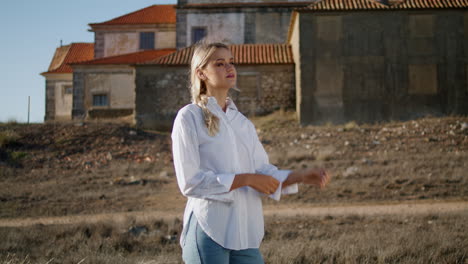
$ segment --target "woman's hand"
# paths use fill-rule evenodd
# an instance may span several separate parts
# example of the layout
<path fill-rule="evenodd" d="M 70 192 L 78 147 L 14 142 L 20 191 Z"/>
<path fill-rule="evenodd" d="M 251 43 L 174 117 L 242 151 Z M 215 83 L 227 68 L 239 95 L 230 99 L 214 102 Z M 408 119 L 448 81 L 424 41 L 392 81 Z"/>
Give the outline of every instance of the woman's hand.
<path fill-rule="evenodd" d="M 330 174 L 323 169 L 307 169 L 302 172 L 303 176 L 303 183 L 305 184 L 314 185 L 318 187 L 322 188 L 326 186 L 330 180 Z"/>
<path fill-rule="evenodd" d="M 278 189 L 280 182 L 273 177 L 269 175 L 257 174 L 237 174 L 235 178 L 231 187 L 231 190 L 233 190 L 243 186 L 248 186 L 262 193 L 267 194 L 272 194 Z"/>
<path fill-rule="evenodd" d="M 316 186 L 320 188 L 324 188 L 328 183 L 330 180 L 331 175 L 326 171 L 323 169 L 303 169 L 305 170 L 300 170 L 294 171 L 289 175 L 285 182 L 283 182 L 283 188 L 289 185 L 296 183 L 302 183 Z"/>

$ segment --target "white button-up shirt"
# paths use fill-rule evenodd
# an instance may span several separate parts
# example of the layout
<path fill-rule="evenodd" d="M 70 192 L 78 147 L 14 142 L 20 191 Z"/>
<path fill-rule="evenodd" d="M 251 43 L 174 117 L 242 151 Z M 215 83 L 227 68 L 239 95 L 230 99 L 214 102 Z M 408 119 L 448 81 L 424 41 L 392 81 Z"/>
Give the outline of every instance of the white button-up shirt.
<path fill-rule="evenodd" d="M 213 137 L 208 134 L 208 130 L 204 122 L 201 108 L 195 104 L 191 104 L 180 109 L 174 122 L 172 137 L 174 165 L 179 187 L 183 195 L 189 198 L 185 209 L 183 229 L 181 236 L 181 245 L 184 245 L 190 215 L 194 213 L 200 226 L 207 235 L 224 248 L 236 250 L 259 247 L 264 235 L 264 223 L 261 198 L 262 194 L 250 187 L 243 187 L 230 191 L 231 186 L 236 174 L 247 173 L 253 173 L 271 175 L 282 183 L 291 171 L 279 170 L 269 163 L 268 157 L 258 138 L 254 125 L 242 114 L 238 111 L 234 103 L 228 98 L 226 113 L 221 108 L 214 97 L 209 97 L 207 108 L 220 119 L 219 132 Z M 281 194 L 294 193 L 298 191 L 297 183 L 282 189 L 281 185 L 270 197 L 278 201 Z"/>

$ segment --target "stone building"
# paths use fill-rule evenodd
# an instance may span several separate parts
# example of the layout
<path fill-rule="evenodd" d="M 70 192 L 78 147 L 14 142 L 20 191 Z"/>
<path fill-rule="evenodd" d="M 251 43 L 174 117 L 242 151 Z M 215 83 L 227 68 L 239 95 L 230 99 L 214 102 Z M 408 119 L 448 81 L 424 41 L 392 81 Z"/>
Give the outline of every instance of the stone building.
<path fill-rule="evenodd" d="M 90 31 L 95 32 L 95 44 L 87 44 L 75 43 L 57 49 L 48 72 L 42 74 L 46 77 L 46 112 L 45 121 L 56 120 L 84 120 L 109 118 L 134 123 L 133 114 L 135 106 L 135 85 L 133 64 L 155 59 L 175 51 L 175 27 L 176 17 L 174 5 L 155 5 L 100 23 L 92 23 Z"/>
<path fill-rule="evenodd" d="M 286 109 L 294 109 L 294 63 L 290 46 L 285 44 L 246 44 L 242 45 L 230 45 L 236 63 L 238 91 L 232 91 L 231 95 L 240 111 L 248 115 L 252 115 L 268 113 L 281 108 Z M 153 61 L 140 64 L 136 66 L 136 105 L 135 116 L 138 127 L 164 129 L 171 128 L 174 117 L 179 109 L 190 102 L 189 83 L 189 65 L 195 47 L 191 46 Z"/>
<path fill-rule="evenodd" d="M 46 88 L 45 89 L 46 96 L 45 107 L 45 121 L 49 121 L 53 120 L 64 121 L 71 120 L 72 118 L 73 83 L 73 71 L 69 64 L 92 59 L 94 56 L 94 43 L 73 43 L 69 45 L 58 47 L 55 52 L 47 72 L 40 73 L 45 77 Z"/>
<path fill-rule="evenodd" d="M 228 44 L 271 43 L 285 43 L 287 35 L 291 12 L 294 8 L 305 7 L 314 1 L 303 1 L 296 0 L 282 1 L 272 0 L 268 1 L 256 0 L 178 0 L 177 11 L 177 49 L 184 48 L 194 44 L 202 38 L 210 42 L 223 42 Z"/>
<path fill-rule="evenodd" d="M 391 5 L 365 0 L 323 0 L 306 8 L 296 9 L 293 13 L 289 32 L 288 41 L 292 46 L 295 64 L 296 82 L 296 110 L 302 124 L 318 124 L 326 122 L 343 122 L 353 120 L 361 122 L 370 122 L 397 119 L 409 119 L 429 115 L 468 114 L 468 0 L 441 0 L 437 1 L 423 0 L 409 0 L 397 2 Z"/>
<path fill-rule="evenodd" d="M 111 119 L 126 122 L 131 124 L 135 123 L 134 115 L 135 103 L 135 69 L 134 64 L 156 59 L 169 54 L 175 52 L 175 49 L 160 49 L 156 50 L 147 50 L 133 53 L 107 57 L 71 64 L 73 71 L 73 109 L 72 113 L 74 118 L 82 120 Z"/>

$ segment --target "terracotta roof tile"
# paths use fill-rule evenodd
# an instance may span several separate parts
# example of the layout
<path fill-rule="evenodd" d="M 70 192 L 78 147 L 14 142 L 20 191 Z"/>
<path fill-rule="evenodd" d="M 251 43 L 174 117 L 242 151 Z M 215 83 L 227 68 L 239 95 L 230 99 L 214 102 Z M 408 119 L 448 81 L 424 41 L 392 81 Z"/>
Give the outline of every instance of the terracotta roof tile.
<path fill-rule="evenodd" d="M 299 8 L 295 11 L 332 11 L 355 10 L 386 10 L 409 9 L 434 9 L 457 8 L 468 8 L 468 0 L 413 0 L 391 1 L 394 4 L 388 5 L 380 3 L 376 0 L 323 0 L 316 3 L 314 3 L 305 8 Z"/>
<path fill-rule="evenodd" d="M 457 8 L 467 8 L 468 6 L 468 0 L 406 0 L 392 7 L 392 8 L 403 9 L 436 9 Z"/>
<path fill-rule="evenodd" d="M 255 8 L 260 7 L 300 7 L 310 5 L 311 1 L 307 1 L 287 2 L 288 1 L 280 2 L 244 2 L 240 3 L 235 1 L 228 3 L 204 3 L 186 4 L 177 6 L 178 9 L 201 9 L 224 8 L 239 8 L 251 7 Z"/>
<path fill-rule="evenodd" d="M 235 63 L 240 65 L 259 64 L 294 64 L 292 53 L 291 46 L 287 44 L 240 44 L 236 45 L 228 45 L 233 54 Z M 155 60 L 144 63 L 142 64 L 165 65 L 189 65 L 195 48 L 195 46 L 191 46 Z"/>
<path fill-rule="evenodd" d="M 316 3 L 314 3 L 303 9 L 306 10 L 311 10 L 329 11 L 334 10 L 332 11 L 341 10 L 357 10 L 380 9 L 387 9 L 389 7 L 374 0 L 323 0 Z"/>
<path fill-rule="evenodd" d="M 176 24 L 176 16 L 175 5 L 153 5 L 148 7 L 147 7 L 125 15 L 115 18 L 111 20 L 100 23 L 94 23 L 88 24 L 92 27 L 98 26 L 117 25 L 123 25 L 154 24 Z"/>
<path fill-rule="evenodd" d="M 175 52 L 177 49 L 161 49 L 157 50 L 148 50 L 132 53 L 114 56 L 110 57 L 100 58 L 92 60 L 76 63 L 72 63 L 78 65 L 111 65 L 132 64 L 143 63 L 147 61 L 154 60 L 158 58 Z"/>
<path fill-rule="evenodd" d="M 57 48 L 48 70 L 48 71 L 40 74 L 61 73 L 72 73 L 73 71 L 69 64 L 85 61 L 94 58 L 94 43 L 72 43 L 72 44 L 64 46 Z"/>

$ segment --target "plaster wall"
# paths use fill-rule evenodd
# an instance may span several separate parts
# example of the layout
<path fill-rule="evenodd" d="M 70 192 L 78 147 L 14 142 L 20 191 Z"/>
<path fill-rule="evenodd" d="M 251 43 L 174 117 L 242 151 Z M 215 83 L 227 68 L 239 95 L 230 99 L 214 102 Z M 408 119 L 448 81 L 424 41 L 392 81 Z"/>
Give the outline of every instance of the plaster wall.
<path fill-rule="evenodd" d="M 72 81 L 67 81 L 65 82 L 56 82 L 55 85 L 55 120 L 71 120 L 72 104 L 72 97 L 73 99 L 72 90 Z"/>
<path fill-rule="evenodd" d="M 208 15 L 206 14 L 197 14 L 187 14 L 186 30 L 187 34 L 186 42 L 186 46 L 190 46 L 192 44 L 192 27 L 201 27 L 206 28 L 207 38 L 205 39 L 209 42 L 221 42 L 229 44 L 240 44 L 244 43 L 244 13 L 216 13 Z"/>
<path fill-rule="evenodd" d="M 87 73 L 85 79 L 86 95 L 86 99 L 85 103 L 88 109 L 100 108 L 109 108 L 113 109 L 134 108 L 135 103 L 135 98 L 133 73 L 119 73 L 97 72 L 95 73 Z M 98 94 L 108 94 L 109 104 L 107 107 L 93 106 L 92 99 L 93 101 L 93 95 Z"/>
<path fill-rule="evenodd" d="M 138 51 L 139 38 L 139 34 L 136 32 L 130 32 L 126 33 L 122 32 L 118 32 L 116 33 L 106 33 L 104 37 L 104 56 L 106 57 L 113 56 L 121 54 L 130 53 Z"/>
<path fill-rule="evenodd" d="M 155 47 L 156 49 L 175 48 L 176 46 L 176 32 L 174 31 L 163 31 L 161 32 L 157 32 L 155 35 Z"/>

